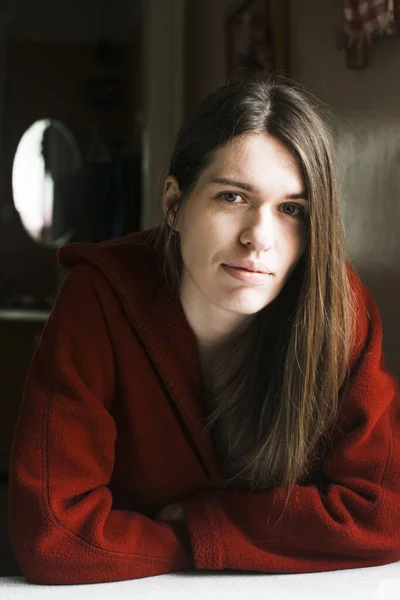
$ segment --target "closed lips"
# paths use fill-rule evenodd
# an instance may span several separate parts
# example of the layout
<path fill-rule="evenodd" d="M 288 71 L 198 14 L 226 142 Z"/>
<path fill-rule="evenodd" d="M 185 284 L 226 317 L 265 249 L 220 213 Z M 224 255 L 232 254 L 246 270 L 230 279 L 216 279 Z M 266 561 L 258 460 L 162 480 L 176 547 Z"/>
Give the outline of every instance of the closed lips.
<path fill-rule="evenodd" d="M 272 273 L 262 266 L 255 266 L 244 264 L 228 264 L 225 266 L 227 266 L 231 268 L 238 269 L 250 272 L 265 274 L 270 274 Z"/>
<path fill-rule="evenodd" d="M 250 272 L 257 273 L 262 273 L 267 274 L 263 271 L 261 271 L 250 269 L 246 269 L 242 267 L 238 267 L 234 266 L 232 267 L 235 268 L 243 270 Z"/>

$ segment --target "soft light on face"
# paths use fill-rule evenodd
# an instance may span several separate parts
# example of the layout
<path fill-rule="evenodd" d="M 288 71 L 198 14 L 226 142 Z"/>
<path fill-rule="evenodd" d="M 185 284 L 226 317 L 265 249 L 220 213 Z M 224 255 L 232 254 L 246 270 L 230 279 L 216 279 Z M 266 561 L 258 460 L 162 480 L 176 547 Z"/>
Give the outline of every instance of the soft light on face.
<path fill-rule="evenodd" d="M 264 308 L 278 296 L 305 249 L 308 213 L 309 209 L 300 168 L 290 151 L 278 140 L 264 134 L 248 134 L 235 139 L 217 153 L 209 167 L 203 172 L 194 189 L 181 208 L 177 228 L 180 234 L 183 265 L 181 292 L 186 304 L 201 307 L 211 315 L 214 306 L 220 316 L 227 311 L 238 315 L 252 315 Z"/>

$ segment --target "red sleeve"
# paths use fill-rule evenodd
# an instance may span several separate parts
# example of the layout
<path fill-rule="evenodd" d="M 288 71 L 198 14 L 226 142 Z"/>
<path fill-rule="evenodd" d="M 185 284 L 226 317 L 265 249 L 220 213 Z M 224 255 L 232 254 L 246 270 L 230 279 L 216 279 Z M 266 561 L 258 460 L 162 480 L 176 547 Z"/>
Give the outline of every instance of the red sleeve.
<path fill-rule="evenodd" d="M 382 354 L 382 328 L 379 312 L 369 292 L 364 288 L 364 299 L 360 309 L 365 316 L 362 351 L 353 365 L 351 377 L 342 405 L 340 418 L 335 429 L 334 443 L 322 466 L 320 484 L 295 486 L 286 507 L 287 488 L 277 487 L 262 491 L 252 492 L 229 490 L 204 490 L 196 492 L 184 500 L 183 505 L 190 532 L 195 565 L 199 569 L 233 569 L 266 572 L 293 573 L 335 570 L 380 565 L 400 560 L 400 397 L 398 385 L 393 375 L 386 371 Z"/>
<path fill-rule="evenodd" d="M 185 523 L 167 521 L 154 521 L 142 514 L 112 509 L 112 495 L 108 487 L 114 464 L 115 423 L 107 408 L 113 396 L 115 378 L 114 353 L 119 350 L 112 345 L 107 326 L 89 268 L 77 266 L 68 274 L 57 299 L 30 368 L 15 436 L 10 467 L 10 530 L 14 549 L 22 572 L 29 581 L 42 584 L 73 584 L 125 580 L 178 571 L 194 565 Z"/>

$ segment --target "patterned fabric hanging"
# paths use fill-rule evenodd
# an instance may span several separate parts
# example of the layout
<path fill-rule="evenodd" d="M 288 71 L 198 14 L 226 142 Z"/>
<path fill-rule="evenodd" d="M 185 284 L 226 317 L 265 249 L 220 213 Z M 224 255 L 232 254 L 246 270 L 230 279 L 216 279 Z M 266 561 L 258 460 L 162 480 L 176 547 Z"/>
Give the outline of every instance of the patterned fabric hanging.
<path fill-rule="evenodd" d="M 345 20 L 344 29 L 347 36 L 347 48 L 361 48 L 372 41 L 372 38 L 377 35 L 387 34 L 390 35 L 395 33 L 395 11 L 394 0 L 343 0 L 344 22 Z"/>

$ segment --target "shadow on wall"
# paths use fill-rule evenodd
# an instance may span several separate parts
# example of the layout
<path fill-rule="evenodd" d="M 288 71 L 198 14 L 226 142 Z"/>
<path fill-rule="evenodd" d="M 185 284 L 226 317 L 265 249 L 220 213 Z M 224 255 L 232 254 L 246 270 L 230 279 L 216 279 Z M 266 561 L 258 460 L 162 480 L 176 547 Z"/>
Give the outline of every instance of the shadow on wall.
<path fill-rule="evenodd" d="M 399 345 L 400 333 L 400 319 L 398 310 L 400 294 L 400 275 L 384 271 L 378 272 L 370 271 L 366 268 L 357 268 L 359 273 L 363 281 L 371 292 L 378 306 L 382 318 L 383 328 L 383 349 L 386 368 L 395 374 L 400 383 L 400 349 Z"/>
<path fill-rule="evenodd" d="M 381 313 L 383 325 L 383 348 L 387 368 L 395 373 L 400 381 L 400 319 L 398 309 L 398 301 L 400 294 L 400 116 L 383 112 L 360 112 L 341 118 L 339 124 L 338 155 L 340 169 L 339 174 L 342 190 L 342 215 L 345 229 L 347 251 L 350 259 L 357 269 L 362 279 L 372 293 Z"/>

